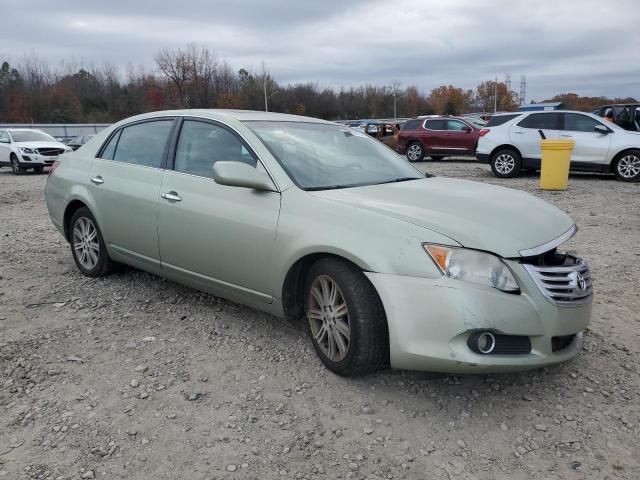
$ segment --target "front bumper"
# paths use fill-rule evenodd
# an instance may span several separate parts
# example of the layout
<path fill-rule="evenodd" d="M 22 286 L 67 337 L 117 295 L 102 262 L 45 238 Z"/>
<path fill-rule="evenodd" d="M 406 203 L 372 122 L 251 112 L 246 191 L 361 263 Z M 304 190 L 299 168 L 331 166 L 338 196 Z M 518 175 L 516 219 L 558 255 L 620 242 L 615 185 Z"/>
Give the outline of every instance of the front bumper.
<path fill-rule="evenodd" d="M 569 360 L 580 351 L 582 344 L 582 332 L 588 325 L 591 313 L 591 303 L 573 307 L 557 307 L 544 298 L 524 268 L 517 262 L 507 261 L 522 290 L 522 294 L 507 294 L 491 288 L 441 277 L 434 279 L 367 272 L 367 276 L 378 292 L 383 303 L 388 320 L 390 347 L 390 361 L 393 368 L 453 373 L 485 373 L 523 370 L 541 367 Z M 472 351 L 467 344 L 468 337 L 479 329 L 505 335 L 529 336 L 532 348 L 529 354 L 483 355 Z M 564 349 L 553 352 L 552 337 L 575 335 L 575 339 Z"/>
<path fill-rule="evenodd" d="M 26 168 L 44 166 L 49 166 L 53 164 L 58 157 L 50 157 L 41 155 L 36 153 L 32 154 L 28 154 L 24 153 L 19 155 L 18 156 L 20 166 Z"/>

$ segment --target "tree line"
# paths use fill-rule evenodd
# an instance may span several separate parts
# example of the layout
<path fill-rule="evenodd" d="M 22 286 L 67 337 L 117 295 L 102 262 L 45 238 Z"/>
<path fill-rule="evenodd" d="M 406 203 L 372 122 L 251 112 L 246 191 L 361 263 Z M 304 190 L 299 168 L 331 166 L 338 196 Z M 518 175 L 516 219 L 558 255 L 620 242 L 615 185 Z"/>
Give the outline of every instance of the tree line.
<path fill-rule="evenodd" d="M 423 94 L 414 84 L 400 89 L 400 82 L 394 81 L 387 85 L 366 84 L 362 86 L 336 89 L 322 87 L 313 82 L 282 85 L 264 67 L 259 71 L 242 68 L 237 71 L 207 47 L 190 44 L 184 48 L 160 50 L 154 57 L 156 68 L 152 70 L 128 65 L 124 77 L 116 65 L 88 66 L 65 63 L 54 69 L 45 61 L 33 54 L 14 64 L 4 60 L 0 67 L 0 123 L 110 123 L 138 113 L 175 108 L 227 108 L 265 110 L 265 99 L 269 111 L 297 114 L 329 119 L 387 118 L 392 116 L 407 117 L 429 114 L 455 114 L 493 111 L 495 105 L 499 111 L 514 111 L 519 104 L 518 93 L 509 90 L 505 83 L 490 81 L 481 82 L 475 90 L 467 90 L 446 84 Z M 630 101 L 634 99 L 608 99 L 604 97 L 582 97 L 572 93 L 556 95 L 547 101 L 563 101 L 568 108 L 588 111 L 606 103 Z"/>

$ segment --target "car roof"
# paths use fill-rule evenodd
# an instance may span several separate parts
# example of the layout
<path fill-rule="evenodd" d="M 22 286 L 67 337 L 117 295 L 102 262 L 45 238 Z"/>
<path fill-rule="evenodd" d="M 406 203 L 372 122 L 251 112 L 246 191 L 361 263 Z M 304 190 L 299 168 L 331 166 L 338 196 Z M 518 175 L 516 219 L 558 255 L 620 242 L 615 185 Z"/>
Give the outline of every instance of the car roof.
<path fill-rule="evenodd" d="M 156 118 L 159 116 L 191 116 L 224 121 L 224 120 L 233 119 L 240 121 L 282 121 L 312 123 L 334 124 L 335 123 L 316 118 L 288 114 L 246 110 L 216 109 L 183 109 L 179 110 L 167 110 L 151 112 L 131 117 L 126 119 L 127 123 L 132 121 L 141 120 L 148 118 Z"/>
<path fill-rule="evenodd" d="M 43 133 L 47 133 L 39 129 L 21 128 L 5 128 L 1 130 L 3 130 L 11 132 L 29 131 L 33 132 L 32 131 Z"/>

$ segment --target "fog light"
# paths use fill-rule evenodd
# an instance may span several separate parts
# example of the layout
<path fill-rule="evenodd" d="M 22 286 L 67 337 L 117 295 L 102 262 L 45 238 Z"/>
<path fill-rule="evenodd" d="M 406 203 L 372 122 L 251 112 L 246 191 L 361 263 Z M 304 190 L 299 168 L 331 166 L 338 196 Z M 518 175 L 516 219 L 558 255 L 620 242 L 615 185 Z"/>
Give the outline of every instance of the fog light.
<path fill-rule="evenodd" d="M 490 354 L 494 349 L 496 345 L 496 341 L 495 336 L 490 332 L 487 331 L 483 332 L 477 332 L 470 336 L 467 342 L 468 345 L 471 350 L 477 353 L 486 354 Z"/>

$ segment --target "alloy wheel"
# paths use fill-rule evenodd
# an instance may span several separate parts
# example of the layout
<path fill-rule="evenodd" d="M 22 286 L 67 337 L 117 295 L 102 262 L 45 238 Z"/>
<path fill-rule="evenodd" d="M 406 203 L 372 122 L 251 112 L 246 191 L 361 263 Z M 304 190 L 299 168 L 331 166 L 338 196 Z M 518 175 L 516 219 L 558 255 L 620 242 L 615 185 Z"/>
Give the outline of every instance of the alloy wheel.
<path fill-rule="evenodd" d="M 73 233 L 73 245 L 76 256 L 80 264 L 87 270 L 91 270 L 95 268 L 98 263 L 100 247 L 97 230 L 92 220 L 86 217 L 81 217 L 75 222 Z"/>
<path fill-rule="evenodd" d="M 422 154 L 422 149 L 419 145 L 415 144 L 414 144 L 410 146 L 409 147 L 407 151 L 407 156 L 410 161 L 415 161 L 419 160 Z"/>
<path fill-rule="evenodd" d="M 504 153 L 498 156 L 495 161 L 495 170 L 501 174 L 506 175 L 510 174 L 514 170 L 515 166 L 515 161 L 514 157 L 508 154 Z"/>
<path fill-rule="evenodd" d="M 347 304 L 336 282 L 327 275 L 318 275 L 312 283 L 309 292 L 307 316 L 310 324 L 312 334 L 317 344 L 326 357 L 333 362 L 342 361 L 347 355 L 351 338 L 351 326 Z"/>
<path fill-rule="evenodd" d="M 635 155 L 626 155 L 620 159 L 617 165 L 617 169 L 620 176 L 626 179 L 631 179 L 637 177 L 640 173 L 640 158 Z"/>

